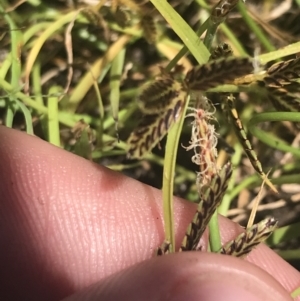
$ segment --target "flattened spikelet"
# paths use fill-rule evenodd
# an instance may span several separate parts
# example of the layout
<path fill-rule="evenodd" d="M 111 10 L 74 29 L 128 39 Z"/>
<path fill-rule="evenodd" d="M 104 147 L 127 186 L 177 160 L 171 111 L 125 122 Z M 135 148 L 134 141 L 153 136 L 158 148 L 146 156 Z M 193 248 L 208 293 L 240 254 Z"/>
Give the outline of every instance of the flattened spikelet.
<path fill-rule="evenodd" d="M 128 154 L 128 158 L 140 158 L 144 156 L 147 152 L 151 151 L 154 146 L 164 137 L 169 129 L 177 120 L 180 115 L 183 106 L 186 99 L 186 95 L 182 95 L 181 94 L 182 98 L 177 98 L 173 101 L 172 106 L 170 106 L 164 111 L 160 113 L 149 115 L 151 114 L 144 115 L 141 122 L 133 132 L 130 136 L 127 143 L 129 145 Z"/>
<path fill-rule="evenodd" d="M 189 71 L 185 77 L 185 81 L 190 89 L 196 91 L 205 91 L 211 88 L 215 87 L 219 85 L 231 83 L 235 78 L 243 76 L 248 74 L 252 72 L 253 68 L 253 64 L 251 59 L 246 58 L 227 58 L 213 61 L 204 65 L 196 67 Z"/>
<path fill-rule="evenodd" d="M 157 35 L 157 30 L 155 24 L 154 18 L 150 15 L 143 15 L 141 19 L 141 25 L 143 29 L 144 33 L 144 36 L 148 43 L 151 44 L 155 43 Z"/>
<path fill-rule="evenodd" d="M 101 39 L 108 40 L 109 34 L 109 30 L 106 22 L 100 13 L 88 7 L 85 7 L 81 12 L 86 18 L 89 22 L 91 24 L 97 27 L 97 29 L 95 32 L 100 40 L 101 37 Z"/>
<path fill-rule="evenodd" d="M 220 251 L 221 255 L 222 254 L 230 255 L 238 257 L 244 256 L 251 252 L 258 244 L 266 240 L 272 233 L 276 228 L 278 221 L 273 218 L 267 218 L 259 223 L 254 225 L 241 234 L 235 239 L 224 246 Z"/>
<path fill-rule="evenodd" d="M 164 243 L 159 247 L 158 248 L 156 252 L 156 255 L 159 256 L 165 255 L 168 254 L 171 248 L 171 246 L 170 242 L 166 241 L 164 241 Z"/>
<path fill-rule="evenodd" d="M 138 98 L 138 103 L 140 108 L 144 115 L 141 122 L 130 136 L 128 140 L 129 149 L 128 152 L 128 157 L 141 158 L 145 153 L 150 151 L 165 135 L 169 129 L 177 120 L 188 96 L 188 92 L 184 84 L 174 79 L 171 74 L 162 74 L 157 80 L 145 86 Z"/>
<path fill-rule="evenodd" d="M 143 113 L 148 114 L 159 113 L 165 110 L 167 106 L 169 106 L 175 99 L 179 97 L 181 93 L 187 93 L 185 88 L 183 84 L 175 80 L 170 76 L 164 75 L 153 82 L 149 85 L 145 86 L 138 98 L 138 103 L 140 108 Z"/>
<path fill-rule="evenodd" d="M 191 223 L 188 227 L 180 249 L 180 251 L 184 251 L 197 250 L 198 248 L 199 242 L 203 233 L 211 218 L 211 217 L 222 200 L 223 196 L 227 189 L 229 179 L 230 179 L 232 172 L 231 164 L 227 163 L 218 174 L 215 174 L 212 178 L 211 183 L 206 188 L 200 197 L 200 201 L 198 206 L 197 211 Z"/>
<path fill-rule="evenodd" d="M 215 60 L 219 59 L 223 57 L 224 58 L 229 57 L 233 55 L 233 52 L 231 48 L 227 43 L 224 43 L 219 45 L 215 48 L 214 48 L 209 59 L 211 62 L 211 60 Z"/>
<path fill-rule="evenodd" d="M 292 82 L 288 80 L 284 82 L 274 78 L 273 76 L 266 76 L 260 83 L 260 85 L 264 86 L 267 91 L 267 96 L 270 101 L 275 108 L 279 111 L 296 112 L 300 112 L 300 84 L 297 82 Z"/>
<path fill-rule="evenodd" d="M 82 14 L 88 19 L 90 23 L 99 27 L 103 27 L 104 21 L 104 20 L 101 14 L 92 9 L 88 7 L 87 7 L 82 10 L 81 11 Z"/>
<path fill-rule="evenodd" d="M 259 174 L 264 174 L 262 170 L 261 164 L 258 159 L 246 134 L 246 132 L 240 119 L 237 111 L 234 104 L 235 99 L 232 94 L 229 96 L 225 96 L 226 100 L 225 102 L 227 106 L 228 116 L 232 122 L 235 131 L 237 136 L 254 168 Z"/>
<path fill-rule="evenodd" d="M 300 108 L 300 85 L 298 81 L 300 74 L 300 58 L 290 60 L 277 63 L 272 65 L 267 71 L 268 75 L 263 78 L 263 80 L 258 82 L 260 85 L 265 87 L 268 93 L 268 97 L 271 102 L 276 109 L 280 111 L 284 111 L 299 112 Z"/>
<path fill-rule="evenodd" d="M 212 10 L 211 15 L 211 17 L 214 23 L 220 23 L 224 21 L 224 20 L 232 9 L 237 5 L 238 1 L 239 0 L 220 0 L 214 7 Z"/>
<path fill-rule="evenodd" d="M 129 25 L 130 23 L 130 16 L 129 12 L 119 7 L 117 7 L 117 8 L 114 15 L 115 15 L 115 18 L 118 25 L 123 28 Z"/>
<path fill-rule="evenodd" d="M 119 0 L 116 2 L 119 2 L 119 5 L 122 4 L 126 6 L 131 9 L 131 10 L 136 12 L 140 10 L 140 8 L 141 4 L 136 2 L 141 2 L 141 1 L 125 0 Z"/>
<path fill-rule="evenodd" d="M 274 186 L 270 181 L 267 176 L 263 171 L 262 166 L 252 146 L 250 141 L 247 136 L 246 132 L 240 119 L 237 111 L 234 104 L 235 99 L 232 94 L 228 96 L 226 96 L 226 106 L 227 104 L 228 115 L 234 127 L 234 130 L 239 141 L 243 147 L 244 150 L 253 167 L 260 176 L 266 183 L 274 192 L 278 192 Z"/>
<path fill-rule="evenodd" d="M 286 61 L 280 62 L 272 65 L 267 71 L 268 75 L 273 77 L 275 78 L 279 75 L 288 79 L 296 79 L 300 77 L 300 56 L 299 58 L 293 59 Z"/>
<path fill-rule="evenodd" d="M 141 6 L 145 5 L 151 1 L 148 0 L 122 0 L 120 1 L 127 2 L 133 2 L 138 5 Z"/>

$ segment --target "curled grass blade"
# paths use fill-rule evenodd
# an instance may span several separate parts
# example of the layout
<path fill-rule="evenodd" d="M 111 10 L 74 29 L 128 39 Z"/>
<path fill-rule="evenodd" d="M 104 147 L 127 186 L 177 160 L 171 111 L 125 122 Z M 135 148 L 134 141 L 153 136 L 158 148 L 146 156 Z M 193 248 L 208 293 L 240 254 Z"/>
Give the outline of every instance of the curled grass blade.
<path fill-rule="evenodd" d="M 53 23 L 35 40 L 34 45 L 29 53 L 26 61 L 25 72 L 25 91 L 29 91 L 29 77 L 34 63 L 41 49 L 44 44 L 55 32 L 60 31 L 61 31 L 64 25 L 72 21 L 77 17 L 80 12 L 80 10 L 73 12 L 66 14 L 68 15 L 63 15 L 63 16 Z"/>
<path fill-rule="evenodd" d="M 51 23 L 47 22 L 42 22 L 44 23 L 39 23 L 31 26 L 28 30 L 23 33 L 23 45 L 27 45 L 25 44 L 36 34 L 40 31 L 48 27 Z M 6 75 L 8 71 L 11 66 L 12 61 L 11 57 L 11 53 L 9 53 L 5 59 L 1 64 L 0 73 L 0 77 L 5 78 Z"/>

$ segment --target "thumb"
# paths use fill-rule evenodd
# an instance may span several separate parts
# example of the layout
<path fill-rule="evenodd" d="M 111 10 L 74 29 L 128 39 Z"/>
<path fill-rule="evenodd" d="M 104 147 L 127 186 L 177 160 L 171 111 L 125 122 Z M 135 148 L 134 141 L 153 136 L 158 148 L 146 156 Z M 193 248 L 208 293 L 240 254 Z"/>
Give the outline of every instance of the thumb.
<path fill-rule="evenodd" d="M 147 300 L 165 301 L 169 300 L 176 301 L 183 301 L 204 300 L 208 301 L 227 300 L 259 301 L 270 300 L 283 301 L 292 299 L 283 287 L 272 277 L 261 269 L 245 261 L 233 257 L 217 254 L 197 252 L 187 252 L 185 253 L 175 254 L 154 258 L 136 265 L 111 276 L 104 280 L 95 284 L 75 295 L 70 296 L 64 301 L 120 300 L 141 301 L 139 300 L 149 301 Z"/>

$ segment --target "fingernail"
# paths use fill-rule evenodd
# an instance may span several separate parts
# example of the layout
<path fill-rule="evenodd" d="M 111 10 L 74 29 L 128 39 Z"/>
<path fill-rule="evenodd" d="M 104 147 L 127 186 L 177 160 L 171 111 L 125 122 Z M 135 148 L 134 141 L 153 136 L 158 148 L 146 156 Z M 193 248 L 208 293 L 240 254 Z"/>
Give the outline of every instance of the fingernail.
<path fill-rule="evenodd" d="M 219 283 L 214 280 L 208 281 L 210 280 L 197 279 L 200 281 L 195 281 L 196 279 L 194 280 L 176 287 L 176 292 L 174 292 L 172 300 L 175 301 L 200 301 L 198 300 L 213 301 L 225 300 L 236 301 L 261 301 L 266 300 L 265 297 L 266 296 L 265 292 L 261 294 L 260 290 L 253 290 L 252 285 L 241 287 L 237 285 L 233 285 L 231 280 L 231 283 L 226 283 L 223 279 L 222 283 Z"/>

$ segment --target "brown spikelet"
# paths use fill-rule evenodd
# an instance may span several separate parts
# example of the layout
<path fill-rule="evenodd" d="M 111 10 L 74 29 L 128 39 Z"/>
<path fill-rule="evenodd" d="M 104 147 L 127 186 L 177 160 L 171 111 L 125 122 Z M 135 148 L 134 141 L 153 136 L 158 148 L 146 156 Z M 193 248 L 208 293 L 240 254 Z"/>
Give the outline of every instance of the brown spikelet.
<path fill-rule="evenodd" d="M 150 84 L 145 86 L 142 91 L 138 98 L 138 104 L 140 108 L 143 113 L 148 114 L 160 113 L 166 109 L 174 100 L 179 97 L 181 93 L 187 94 L 186 89 L 184 85 L 174 79 L 169 75 L 165 74 Z"/>
<path fill-rule="evenodd" d="M 105 21 L 100 13 L 94 10 L 89 7 L 87 7 L 83 9 L 82 8 L 81 12 L 86 18 L 89 22 L 91 24 L 97 27 L 97 34 L 99 35 L 106 40 L 108 40 L 109 32 L 108 27 Z"/>
<path fill-rule="evenodd" d="M 283 77 L 279 75 L 275 76 L 277 77 L 273 76 L 265 76 L 262 81 L 259 82 L 261 86 L 265 86 L 267 88 L 271 87 L 272 88 L 279 88 L 289 84 L 292 83 L 291 81 L 286 78 Z"/>
<path fill-rule="evenodd" d="M 299 112 L 299 101 L 300 85 L 298 81 L 300 74 L 300 58 L 296 58 L 291 60 L 280 62 L 273 65 L 266 71 L 268 75 L 264 77 L 262 81 L 259 82 L 260 85 L 265 87 L 268 92 L 268 97 L 276 109 L 282 111 L 294 111 Z"/>
<path fill-rule="evenodd" d="M 222 254 L 230 255 L 238 257 L 244 256 L 251 252 L 258 244 L 266 240 L 272 233 L 275 229 L 277 225 L 277 221 L 273 218 L 267 218 L 259 223 L 254 225 L 241 234 L 235 239 L 224 246 L 220 251 L 221 255 Z"/>
<path fill-rule="evenodd" d="M 200 200 L 197 210 L 192 222 L 188 227 L 180 249 L 180 251 L 184 251 L 197 250 L 199 243 L 201 237 L 211 217 L 220 203 L 227 189 L 228 183 L 232 173 L 231 163 L 227 163 L 218 174 L 215 174 L 212 178 L 210 183 L 203 189 L 198 189 L 201 191 Z"/>
<path fill-rule="evenodd" d="M 117 7 L 115 13 L 114 12 L 115 19 L 118 25 L 123 28 L 129 25 L 131 20 L 130 15 L 128 11 L 123 9 L 119 7 Z"/>
<path fill-rule="evenodd" d="M 296 112 L 300 112 L 300 84 L 297 82 L 286 81 L 284 82 L 274 78 L 273 76 L 269 76 L 264 78 L 264 80 L 259 83 L 262 87 L 263 85 L 267 91 L 267 96 L 270 101 L 275 108 L 279 111 Z"/>
<path fill-rule="evenodd" d="M 235 78 L 243 76 L 248 74 L 252 72 L 253 68 L 253 64 L 251 59 L 246 58 L 227 58 L 214 61 L 208 63 L 194 68 L 188 72 L 185 78 L 185 81 L 190 89 L 194 91 L 205 91 L 211 88 L 215 87 L 219 85 L 231 83 Z"/>
<path fill-rule="evenodd" d="M 250 141 L 247 136 L 246 132 L 240 119 L 234 103 L 235 99 L 233 95 L 228 95 L 230 96 L 225 96 L 227 109 L 228 113 L 228 116 L 232 123 L 234 127 L 234 130 L 243 148 L 253 167 L 260 176 L 266 183 L 274 192 L 278 192 L 274 186 L 263 171 L 262 166 L 252 146 Z"/>
<path fill-rule="evenodd" d="M 299 99 L 300 95 L 300 84 L 298 80 L 300 76 L 300 58 L 290 60 L 277 63 L 272 65 L 267 71 L 267 75 L 262 80 L 258 82 L 259 85 L 264 87 L 267 91 L 267 96 L 275 108 L 280 111 L 284 111 L 299 112 L 300 108 L 300 103 Z"/>
<path fill-rule="evenodd" d="M 211 18 L 214 23 L 218 24 L 223 22 L 226 18 L 231 10 L 234 9 L 238 2 L 238 0 L 220 0 L 214 7 L 212 10 L 211 14 Z"/>
<path fill-rule="evenodd" d="M 141 19 L 141 27 L 142 27 L 144 32 L 144 36 L 148 43 L 151 44 L 155 43 L 157 36 L 157 30 L 155 24 L 155 22 L 153 16 L 149 15 L 143 15 Z"/>
<path fill-rule="evenodd" d="M 300 77 L 300 56 L 299 58 L 293 59 L 286 61 L 280 62 L 272 65 L 267 71 L 268 75 L 273 77 L 274 78 L 279 75 L 288 79 L 296 79 Z"/>
<path fill-rule="evenodd" d="M 144 156 L 147 152 L 151 151 L 154 146 L 164 137 L 171 126 L 176 122 L 180 115 L 183 106 L 186 99 L 187 94 L 181 94 L 180 97 L 174 99 L 171 105 L 164 111 L 160 113 L 151 115 L 149 114 L 143 116 L 141 122 L 138 126 L 133 132 L 130 136 L 127 142 L 129 146 L 128 153 L 128 158 L 140 158 Z"/>
<path fill-rule="evenodd" d="M 158 248 L 156 252 L 156 255 L 159 256 L 165 255 L 168 254 L 171 248 L 171 246 L 170 242 L 166 241 L 164 241 L 162 245 L 159 247 Z"/>
<path fill-rule="evenodd" d="M 153 7 L 152 3 L 148 0 L 118 0 L 120 6 L 120 4 L 121 4 L 128 7 L 131 11 L 136 12 L 138 12 L 143 15 L 150 13 L 153 9 Z"/>
<path fill-rule="evenodd" d="M 217 46 L 217 47 L 213 49 L 211 55 L 209 59 L 211 62 L 211 60 L 215 60 L 219 59 L 223 57 L 224 58 L 232 56 L 233 54 L 232 48 L 226 43 L 224 43 Z"/>
<path fill-rule="evenodd" d="M 188 92 L 184 84 L 174 79 L 172 74 L 162 74 L 158 79 L 147 85 L 143 88 L 141 93 L 138 98 L 138 103 L 141 110 L 144 114 L 140 123 L 130 136 L 128 140 L 129 149 L 128 154 L 128 158 L 141 158 L 145 153 L 150 151 L 165 135 L 171 126 L 176 122 L 180 115 L 188 95 Z"/>
<path fill-rule="evenodd" d="M 140 2 L 139 1 L 129 0 L 118 0 L 119 4 L 120 6 L 120 4 L 125 6 L 131 9 L 132 11 L 137 12 L 141 9 L 140 8 L 141 4 L 136 2 Z"/>
<path fill-rule="evenodd" d="M 81 12 L 89 21 L 90 23 L 100 27 L 103 23 L 104 22 L 103 18 L 100 13 L 99 13 L 92 9 L 88 7 L 87 7 L 83 9 L 82 8 Z"/>
<path fill-rule="evenodd" d="M 137 5 L 142 6 L 147 4 L 151 1 L 147 0 L 120 0 L 123 2 L 132 2 L 136 4 Z"/>

